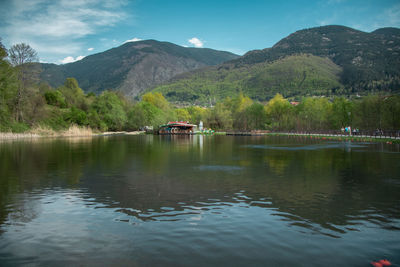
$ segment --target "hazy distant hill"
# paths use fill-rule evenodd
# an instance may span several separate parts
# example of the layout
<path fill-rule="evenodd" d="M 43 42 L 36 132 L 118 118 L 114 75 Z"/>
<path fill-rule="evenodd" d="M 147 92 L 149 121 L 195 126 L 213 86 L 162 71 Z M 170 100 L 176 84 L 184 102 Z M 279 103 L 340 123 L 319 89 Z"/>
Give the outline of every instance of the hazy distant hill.
<path fill-rule="evenodd" d="M 91 91 L 97 93 L 107 89 L 119 90 L 123 91 L 126 95 L 133 96 L 137 95 L 145 89 L 156 85 L 168 80 L 178 74 L 206 66 L 216 65 L 229 60 L 236 59 L 237 55 L 227 52 L 204 48 L 188 48 L 179 46 L 171 43 L 152 40 L 125 43 L 119 47 L 108 50 L 104 52 L 88 56 L 81 60 L 76 62 L 63 65 L 49 64 L 41 64 L 43 71 L 40 77 L 51 85 L 55 87 L 62 85 L 67 77 L 73 77 L 77 79 L 81 88 L 87 92 Z"/>
<path fill-rule="evenodd" d="M 383 28 L 370 33 L 363 32 L 343 26 L 325 26 L 310 29 L 300 30 L 281 40 L 271 48 L 251 51 L 239 58 L 215 67 L 206 68 L 189 74 L 181 75 L 174 79 L 170 83 L 159 86 L 154 90 L 162 92 L 171 99 L 178 101 L 200 101 L 232 95 L 241 90 L 248 95 L 260 100 L 264 100 L 273 96 L 278 91 L 287 96 L 346 94 L 364 94 L 370 92 L 400 92 L 400 29 L 394 28 Z"/>

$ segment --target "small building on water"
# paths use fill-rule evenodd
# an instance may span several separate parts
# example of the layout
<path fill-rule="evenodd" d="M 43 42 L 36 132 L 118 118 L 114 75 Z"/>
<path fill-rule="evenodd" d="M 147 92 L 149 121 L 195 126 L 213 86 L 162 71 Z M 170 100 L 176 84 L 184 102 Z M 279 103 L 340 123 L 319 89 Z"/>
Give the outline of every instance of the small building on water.
<path fill-rule="evenodd" d="M 176 121 L 174 122 L 169 122 L 166 124 L 165 125 L 161 125 L 158 131 L 159 134 L 193 134 L 195 133 L 195 129 L 194 128 L 198 126 L 194 124 L 190 124 L 189 122 L 180 121 Z"/>

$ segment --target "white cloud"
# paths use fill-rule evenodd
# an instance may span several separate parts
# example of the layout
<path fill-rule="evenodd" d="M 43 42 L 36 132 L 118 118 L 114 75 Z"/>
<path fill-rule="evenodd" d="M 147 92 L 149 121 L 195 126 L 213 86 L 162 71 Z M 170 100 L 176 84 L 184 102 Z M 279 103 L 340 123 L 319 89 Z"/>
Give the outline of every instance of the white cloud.
<path fill-rule="evenodd" d="M 72 57 L 72 56 L 68 56 L 63 59 L 59 61 L 62 64 L 72 63 L 73 62 L 78 61 L 84 58 L 86 56 L 79 56 L 75 58 Z"/>
<path fill-rule="evenodd" d="M 135 42 L 143 40 L 142 39 L 135 37 L 132 39 L 130 39 L 123 42 L 124 44 L 130 42 Z"/>
<path fill-rule="evenodd" d="M 202 41 L 196 37 L 194 37 L 190 39 L 187 41 L 196 47 L 199 48 L 203 47 L 203 45 L 204 45 Z"/>
<path fill-rule="evenodd" d="M 94 49 L 95 48 L 91 47 L 86 50 L 90 51 L 93 51 Z"/>
<path fill-rule="evenodd" d="M 0 34 L 3 38 L 3 42 L 10 46 L 15 43 L 26 42 L 36 49 L 40 57 L 42 53 L 46 57 L 52 57 L 56 58 L 60 55 L 66 55 L 76 53 L 76 49 L 83 53 L 84 49 L 82 39 L 88 35 L 95 34 L 106 29 L 114 26 L 119 22 L 127 18 L 128 14 L 122 9 L 128 2 L 125 0 L 116 1 L 100 0 L 61 0 L 57 1 L 49 0 L 16 0 L 12 1 L 7 1 L 0 4 L 1 9 L 7 10 L 2 16 L 2 21 L 6 22 L 0 24 Z M 61 49 L 58 47 L 73 47 L 74 51 L 65 49 Z M 40 50 L 37 47 L 46 47 Z M 31 44 L 36 43 L 36 47 Z"/>

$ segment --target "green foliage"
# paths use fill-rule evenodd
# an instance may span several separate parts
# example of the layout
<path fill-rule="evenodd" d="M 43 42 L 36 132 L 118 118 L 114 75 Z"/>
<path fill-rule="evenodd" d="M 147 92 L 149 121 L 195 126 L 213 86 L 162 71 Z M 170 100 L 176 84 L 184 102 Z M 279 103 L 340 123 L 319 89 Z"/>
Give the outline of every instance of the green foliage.
<path fill-rule="evenodd" d="M 62 130 L 67 128 L 71 124 L 65 120 L 67 119 L 69 112 L 70 114 L 70 109 L 58 108 L 60 107 L 48 105 L 45 107 L 45 111 L 44 114 L 41 119 L 36 124 L 46 126 L 54 130 Z"/>
<path fill-rule="evenodd" d="M 53 91 L 49 91 L 45 92 L 44 96 L 46 100 L 47 104 L 60 107 L 60 108 L 64 108 L 68 105 L 66 105 L 66 101 L 64 95 L 58 90 L 51 90 Z"/>
<path fill-rule="evenodd" d="M 298 128 L 302 130 L 311 131 L 316 131 L 323 130 L 329 128 L 328 126 L 329 122 L 328 121 L 331 108 L 331 103 L 325 98 L 303 98 L 302 102 L 297 106 L 297 110 L 299 119 L 298 124 L 299 122 Z"/>
<path fill-rule="evenodd" d="M 84 126 L 88 125 L 89 122 L 87 116 L 86 112 L 80 109 L 75 107 L 71 107 L 69 113 L 67 113 L 64 120 L 70 123 L 70 124 L 74 124 Z"/>
<path fill-rule="evenodd" d="M 12 114 L 14 107 L 14 100 L 16 97 L 17 92 L 18 82 L 16 75 L 16 72 L 8 62 L 3 59 L 7 54 L 5 50 L 0 43 L 0 102 L 0 125 L 1 131 L 5 131 L 11 128 L 11 124 L 10 120 L 14 120 Z"/>
<path fill-rule="evenodd" d="M 102 120 L 99 115 L 95 109 L 90 109 L 87 116 L 89 126 L 94 129 L 97 129 L 101 131 L 106 131 L 108 128 L 107 124 L 103 121 Z"/>
<path fill-rule="evenodd" d="M 123 103 L 116 93 L 109 91 L 105 91 L 99 96 L 93 104 L 93 107 L 96 111 L 100 118 L 107 126 L 108 130 L 122 130 L 124 126 L 127 121 L 127 116 L 124 107 Z"/>
<path fill-rule="evenodd" d="M 85 95 L 83 91 L 79 86 L 78 83 L 75 78 L 67 78 L 64 85 L 58 89 L 61 92 L 65 99 L 65 101 L 68 107 L 72 107 L 73 106 L 78 107 L 84 110 L 87 110 L 87 107 Z"/>
<path fill-rule="evenodd" d="M 256 102 L 257 103 L 254 103 L 250 106 L 246 108 L 247 127 L 245 128 L 250 130 L 255 129 L 266 129 L 267 120 L 268 116 L 266 111 L 264 107 L 265 106 L 261 104 Z"/>
<path fill-rule="evenodd" d="M 216 106 L 210 109 L 205 124 L 214 129 L 221 130 L 219 129 L 227 130 L 232 129 L 233 125 L 232 113 L 231 112 L 228 107 L 227 107 L 222 103 L 217 103 Z"/>
<path fill-rule="evenodd" d="M 181 108 L 177 108 L 179 109 L 175 109 L 176 116 L 178 121 L 190 121 L 191 117 L 187 109 Z"/>
<path fill-rule="evenodd" d="M 142 97 L 142 101 L 148 102 L 149 103 L 160 109 L 165 111 L 171 108 L 168 102 L 162 94 L 163 93 L 152 93 L 150 92 L 145 94 Z"/>
<path fill-rule="evenodd" d="M 276 94 L 275 97 L 270 100 L 266 106 L 265 109 L 269 122 L 269 128 L 275 130 L 284 130 L 288 129 L 291 125 L 292 113 L 292 107 L 288 100 L 283 98 L 282 94 Z"/>
<path fill-rule="evenodd" d="M 190 116 L 189 122 L 190 120 L 190 122 L 198 125 L 200 122 L 205 120 L 207 116 L 207 109 L 202 107 L 196 106 L 191 106 L 187 108 L 186 109 Z"/>
<path fill-rule="evenodd" d="M 337 129 L 351 125 L 354 114 L 352 114 L 353 108 L 353 103 L 347 99 L 343 97 L 335 97 L 332 103 L 332 107 L 330 117 L 331 125 L 335 128 Z"/>

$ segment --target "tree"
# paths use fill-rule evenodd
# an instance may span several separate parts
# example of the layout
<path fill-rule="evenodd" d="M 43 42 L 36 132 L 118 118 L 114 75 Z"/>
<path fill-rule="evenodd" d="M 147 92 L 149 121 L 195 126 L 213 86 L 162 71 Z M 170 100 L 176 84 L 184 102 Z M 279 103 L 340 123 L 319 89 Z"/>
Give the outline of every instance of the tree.
<path fill-rule="evenodd" d="M 38 61 L 38 59 L 36 51 L 27 44 L 23 43 L 19 44 L 17 44 L 13 45 L 9 51 L 9 56 L 10 60 L 14 67 L 15 66 L 21 66 L 25 64 L 36 62 Z"/>
<path fill-rule="evenodd" d="M 142 101 L 144 101 L 152 104 L 158 108 L 165 111 L 171 108 L 169 103 L 162 94 L 157 92 L 153 93 L 149 92 L 142 96 Z"/>
<path fill-rule="evenodd" d="M 271 99 L 265 107 L 266 112 L 269 119 L 271 123 L 270 127 L 274 130 L 278 130 L 287 129 L 290 127 L 289 124 L 290 114 L 292 106 L 291 105 L 282 95 L 278 93 Z"/>
<path fill-rule="evenodd" d="M 332 104 L 325 98 L 305 97 L 302 101 L 297 107 L 298 115 L 297 120 L 298 118 L 298 126 L 300 130 L 314 131 L 323 130 L 328 128 L 328 120 Z"/>
<path fill-rule="evenodd" d="M 16 74 L 9 62 L 4 59 L 7 57 L 7 52 L 0 40 L 0 131 L 4 131 L 9 130 L 11 121 L 11 111 L 14 104 L 13 101 L 16 95 L 17 89 L 17 80 Z"/>
<path fill-rule="evenodd" d="M 23 119 L 23 108 L 24 104 L 27 100 L 32 92 L 33 91 L 28 88 L 37 80 L 39 72 L 38 65 L 33 63 L 38 61 L 37 52 L 27 44 L 23 43 L 13 45 L 9 51 L 9 57 L 12 65 L 16 68 L 18 75 L 17 75 L 19 82 L 17 93 L 15 100 L 15 118 L 17 122 L 22 121 Z"/>
<path fill-rule="evenodd" d="M 330 116 L 331 126 L 334 129 L 340 129 L 341 127 L 345 127 L 350 125 L 353 126 L 352 123 L 352 116 L 354 116 L 353 107 L 353 103 L 347 99 L 343 97 L 335 97 L 332 103 L 332 107 Z"/>
<path fill-rule="evenodd" d="M 230 110 L 222 103 L 217 103 L 213 108 L 209 110 L 209 113 L 206 122 L 207 125 L 212 128 L 217 129 L 227 130 L 232 129 L 232 115 Z"/>
<path fill-rule="evenodd" d="M 248 127 L 250 129 L 265 129 L 265 127 L 267 120 L 267 115 L 265 109 L 263 105 L 259 103 L 254 103 L 246 109 L 246 115 Z"/>
<path fill-rule="evenodd" d="M 206 118 L 207 113 L 207 109 L 205 108 L 200 107 L 196 106 L 190 106 L 192 107 L 188 107 L 187 110 L 189 112 L 190 116 L 190 122 L 195 124 L 199 124 L 200 121 L 204 121 Z"/>
<path fill-rule="evenodd" d="M 109 130 L 120 130 L 124 127 L 127 120 L 127 116 L 123 106 L 122 102 L 115 92 L 108 91 L 104 91 L 96 100 L 93 104 L 93 106 L 102 121 L 104 121 L 107 126 Z"/>
<path fill-rule="evenodd" d="M 191 117 L 189 113 L 186 109 L 182 108 L 177 108 L 179 109 L 175 109 L 176 116 L 178 121 L 190 121 L 190 117 Z"/>
<path fill-rule="evenodd" d="M 241 92 L 237 97 L 225 99 L 224 104 L 231 112 L 233 121 L 233 128 L 238 129 L 247 129 L 248 127 L 246 112 L 246 109 L 251 106 L 253 102 L 250 98 L 246 96 Z"/>
<path fill-rule="evenodd" d="M 65 98 L 65 101 L 68 107 L 72 107 L 74 106 L 79 108 L 83 110 L 87 110 L 88 106 L 86 102 L 86 97 L 83 91 L 79 86 L 77 80 L 74 78 L 67 78 L 64 84 L 64 86 L 60 87 L 59 90 Z"/>
<path fill-rule="evenodd" d="M 50 90 L 46 92 L 45 92 L 44 96 L 46 100 L 47 104 L 60 107 L 60 108 L 64 108 L 66 107 L 66 103 L 64 95 L 58 90 Z"/>
<path fill-rule="evenodd" d="M 390 96 L 386 97 L 383 101 L 383 114 L 384 122 L 383 124 L 385 129 L 398 130 L 400 129 L 400 96 L 396 95 L 394 96 Z"/>
<path fill-rule="evenodd" d="M 382 129 L 383 97 L 376 95 L 369 95 L 356 102 L 355 101 L 354 111 L 356 114 L 356 121 L 355 119 L 357 125 L 364 130 L 371 130 Z"/>

